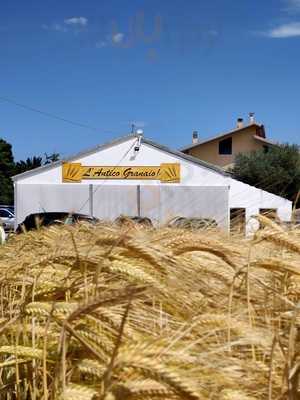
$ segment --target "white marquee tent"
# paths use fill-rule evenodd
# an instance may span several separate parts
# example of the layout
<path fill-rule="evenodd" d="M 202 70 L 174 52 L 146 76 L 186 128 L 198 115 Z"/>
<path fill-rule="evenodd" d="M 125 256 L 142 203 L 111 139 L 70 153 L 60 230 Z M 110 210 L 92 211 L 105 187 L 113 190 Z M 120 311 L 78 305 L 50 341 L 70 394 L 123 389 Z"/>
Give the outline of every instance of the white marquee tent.
<path fill-rule="evenodd" d="M 121 215 L 136 216 L 146 216 L 158 223 L 163 223 L 176 216 L 212 218 L 224 229 L 228 229 L 230 221 L 230 209 L 245 209 L 246 229 L 248 234 L 257 229 L 257 222 L 253 217 L 262 209 L 274 209 L 280 219 L 287 221 L 291 220 L 292 205 L 290 201 L 238 181 L 219 167 L 213 166 L 195 158 L 162 146 L 138 135 L 127 135 L 107 144 L 98 146 L 88 151 L 80 153 L 70 158 L 29 171 L 14 177 L 16 220 L 16 226 L 24 221 L 26 216 L 33 213 L 48 212 L 70 212 L 84 214 L 107 220 L 113 220 Z"/>

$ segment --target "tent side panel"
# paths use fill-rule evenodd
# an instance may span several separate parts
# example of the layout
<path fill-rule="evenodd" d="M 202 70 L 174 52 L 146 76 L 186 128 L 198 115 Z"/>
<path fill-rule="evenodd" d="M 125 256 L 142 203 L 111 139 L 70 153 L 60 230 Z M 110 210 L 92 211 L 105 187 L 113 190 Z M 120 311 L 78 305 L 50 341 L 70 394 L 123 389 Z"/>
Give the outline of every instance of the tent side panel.
<path fill-rule="evenodd" d="M 140 186 L 140 194 L 141 216 L 150 218 L 154 223 L 159 223 L 161 219 L 161 214 L 160 205 L 161 201 L 160 190 L 160 186 L 156 185 L 151 186 Z"/>
<path fill-rule="evenodd" d="M 121 215 L 132 216 L 138 216 L 138 193 L 137 186 L 118 186 L 93 185 L 93 216 L 102 220 L 108 220 L 112 221 Z"/>
<path fill-rule="evenodd" d="M 26 184 L 27 185 L 17 184 L 16 205 L 16 213 L 17 219 L 16 224 L 22 223 L 27 216 L 34 213 L 49 212 L 69 212 L 89 215 L 89 185 L 82 185 L 70 184 L 68 185 Z"/>
<path fill-rule="evenodd" d="M 233 179 L 230 179 L 230 198 L 229 200 L 230 208 L 246 208 L 246 233 L 248 237 L 252 235 L 259 229 L 259 222 L 253 216 L 259 215 L 260 209 L 264 208 L 269 209 L 276 209 L 278 217 L 283 221 L 290 221 L 292 214 L 292 202 L 284 198 L 265 191 Z"/>
<path fill-rule="evenodd" d="M 179 216 L 189 218 L 195 217 L 200 218 L 209 218 L 214 219 L 222 229 L 228 229 L 229 212 L 228 208 L 229 200 L 229 189 L 227 186 L 219 187 L 198 187 L 194 186 L 176 187 L 170 185 L 164 186 L 162 185 L 158 187 L 141 186 L 141 192 L 142 216 L 148 217 L 157 222 L 165 223 L 175 217 Z"/>

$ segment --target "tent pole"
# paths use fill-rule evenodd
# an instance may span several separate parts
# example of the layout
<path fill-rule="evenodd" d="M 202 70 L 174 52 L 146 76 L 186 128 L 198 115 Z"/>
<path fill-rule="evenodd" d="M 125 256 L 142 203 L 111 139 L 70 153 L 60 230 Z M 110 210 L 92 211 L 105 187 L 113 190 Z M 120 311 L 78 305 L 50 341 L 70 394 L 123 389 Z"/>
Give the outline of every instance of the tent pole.
<path fill-rule="evenodd" d="M 94 209 L 93 198 L 94 193 L 93 190 L 93 184 L 89 184 L 89 211 L 90 217 L 94 218 L 94 212 L 93 207 Z"/>
<path fill-rule="evenodd" d="M 140 185 L 137 185 L 137 209 L 138 217 L 141 217 L 141 200 L 140 195 L 141 193 L 140 188 L 141 190 Z"/>

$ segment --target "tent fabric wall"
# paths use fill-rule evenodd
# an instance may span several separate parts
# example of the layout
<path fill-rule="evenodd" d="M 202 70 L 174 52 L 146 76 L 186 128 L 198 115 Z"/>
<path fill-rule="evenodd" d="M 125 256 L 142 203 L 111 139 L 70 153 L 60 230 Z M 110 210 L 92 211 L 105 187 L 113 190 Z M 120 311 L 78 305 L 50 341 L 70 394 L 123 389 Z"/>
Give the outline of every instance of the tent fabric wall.
<path fill-rule="evenodd" d="M 132 216 L 138 216 L 137 201 L 137 186 L 125 186 L 117 185 L 113 186 L 111 185 L 107 186 L 103 185 L 92 185 L 93 189 L 92 191 L 93 193 L 93 216 L 102 220 L 108 220 L 113 221 L 121 215 Z"/>
<path fill-rule="evenodd" d="M 153 220 L 162 223 L 166 222 L 177 216 L 187 217 L 210 218 L 215 220 L 219 226 L 225 229 L 228 228 L 229 216 L 229 188 L 225 186 L 213 187 L 197 187 L 193 186 L 175 187 L 169 185 L 167 186 L 141 186 L 141 215 L 149 217 Z"/>
<path fill-rule="evenodd" d="M 177 216 L 190 217 L 211 218 L 217 221 L 220 227 L 228 228 L 228 213 L 229 191 L 228 187 L 180 187 L 149 185 L 145 186 L 95 185 L 79 185 L 73 184 L 63 185 L 27 184 L 17 186 L 17 208 L 16 224 L 22 223 L 28 214 L 43 212 L 70 212 L 91 215 L 102 220 L 114 221 L 119 215 L 135 216 L 139 215 L 149 217 L 155 224 L 164 223 Z"/>
<path fill-rule="evenodd" d="M 292 202 L 284 198 L 257 188 L 236 180 L 230 178 L 230 191 L 229 202 L 230 208 L 245 208 L 246 212 L 246 232 L 247 236 L 252 235 L 256 232 L 259 227 L 259 223 L 254 216 L 259 215 L 260 209 L 267 208 L 271 209 L 273 208 L 277 210 L 278 217 L 283 221 L 290 221 L 292 213 Z"/>
<path fill-rule="evenodd" d="M 90 211 L 89 189 L 89 185 L 78 185 L 74 184 L 64 185 L 59 184 L 49 185 L 28 184 L 26 185 L 17 185 L 16 192 L 17 192 L 16 201 L 16 209 L 15 226 L 23 222 L 27 215 L 34 213 L 49 212 L 71 212 L 89 215 Z"/>

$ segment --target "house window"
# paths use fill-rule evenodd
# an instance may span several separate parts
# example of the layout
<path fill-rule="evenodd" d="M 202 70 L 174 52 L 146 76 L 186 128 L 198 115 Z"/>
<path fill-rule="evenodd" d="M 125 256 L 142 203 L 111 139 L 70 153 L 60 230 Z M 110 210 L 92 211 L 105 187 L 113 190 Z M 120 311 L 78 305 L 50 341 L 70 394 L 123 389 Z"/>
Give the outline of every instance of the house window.
<path fill-rule="evenodd" d="M 231 155 L 232 153 L 232 137 L 225 139 L 219 142 L 219 154 L 222 155 Z"/>

